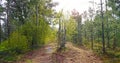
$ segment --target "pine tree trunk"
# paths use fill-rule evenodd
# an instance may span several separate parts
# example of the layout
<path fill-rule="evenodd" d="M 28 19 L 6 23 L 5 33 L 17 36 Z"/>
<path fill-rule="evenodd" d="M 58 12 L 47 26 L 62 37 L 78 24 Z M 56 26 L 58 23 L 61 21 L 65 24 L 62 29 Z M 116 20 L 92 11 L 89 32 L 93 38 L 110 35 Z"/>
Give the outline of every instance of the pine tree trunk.
<path fill-rule="evenodd" d="M 1 21 L 0 22 L 0 44 L 2 40 L 2 32 Z"/>
<path fill-rule="evenodd" d="M 10 35 L 10 27 L 11 29 L 10 24 L 10 0 L 8 0 L 7 3 L 7 32 L 8 44 L 10 41 L 9 37 Z"/>
<path fill-rule="evenodd" d="M 109 35 L 109 26 L 108 19 L 108 15 L 106 16 L 107 24 L 107 45 L 108 49 L 110 47 L 109 40 L 110 42 Z M 106 4 L 106 14 L 108 14 L 107 4 L 108 4 L 107 0 L 105 0 Z"/>
<path fill-rule="evenodd" d="M 102 26 L 102 43 L 103 47 L 102 50 L 104 54 L 106 52 L 105 48 L 105 44 L 104 33 L 104 23 L 103 10 L 103 2 L 104 1 L 100 0 L 101 2 L 101 14 Z"/>
<path fill-rule="evenodd" d="M 93 50 L 93 28 L 91 26 L 91 47 Z"/>
<path fill-rule="evenodd" d="M 113 45 L 113 49 L 116 49 L 117 43 L 116 44 L 117 40 L 117 35 L 116 37 L 117 33 L 117 25 L 115 25 L 114 34 L 114 38 Z M 116 22 L 115 24 L 117 24 Z"/>
<path fill-rule="evenodd" d="M 82 37 L 81 30 L 82 28 L 81 21 L 78 21 L 78 44 L 81 45 L 82 45 Z"/>

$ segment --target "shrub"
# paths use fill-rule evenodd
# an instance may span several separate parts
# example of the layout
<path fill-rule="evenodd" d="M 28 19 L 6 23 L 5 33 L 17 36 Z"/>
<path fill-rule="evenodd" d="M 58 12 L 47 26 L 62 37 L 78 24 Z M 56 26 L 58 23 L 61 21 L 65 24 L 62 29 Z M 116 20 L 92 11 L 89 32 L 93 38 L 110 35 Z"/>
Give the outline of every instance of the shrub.
<path fill-rule="evenodd" d="M 22 35 L 18 32 L 13 32 L 9 39 L 8 38 L 9 44 L 8 45 L 10 48 L 11 49 L 19 53 L 22 53 L 28 51 L 28 41 L 24 35 Z"/>
<path fill-rule="evenodd" d="M 23 53 L 29 50 L 28 47 L 28 42 L 25 36 L 22 35 L 17 32 L 13 32 L 8 40 L 5 41 L 1 43 L 0 47 L 0 51 L 3 52 L 4 51 L 9 52 L 9 54 L 16 53 Z M 6 52 L 4 52 L 4 53 L 5 53 Z"/>

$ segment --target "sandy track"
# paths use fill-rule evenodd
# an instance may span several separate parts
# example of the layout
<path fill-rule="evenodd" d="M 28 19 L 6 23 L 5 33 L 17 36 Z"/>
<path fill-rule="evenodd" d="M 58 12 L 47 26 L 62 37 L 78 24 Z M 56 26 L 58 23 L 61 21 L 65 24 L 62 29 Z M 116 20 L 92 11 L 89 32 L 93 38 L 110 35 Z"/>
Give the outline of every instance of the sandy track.
<path fill-rule="evenodd" d="M 19 63 L 103 63 L 98 56 L 97 56 L 90 50 L 85 49 L 76 47 L 71 44 L 72 43 L 67 43 L 66 46 L 67 47 L 67 51 L 60 53 L 53 53 L 55 49 L 54 45 L 55 46 L 56 45 L 52 44 L 48 45 L 40 49 L 33 51 L 33 52 L 26 55 L 25 54 L 25 58 L 20 61 L 16 62 Z"/>

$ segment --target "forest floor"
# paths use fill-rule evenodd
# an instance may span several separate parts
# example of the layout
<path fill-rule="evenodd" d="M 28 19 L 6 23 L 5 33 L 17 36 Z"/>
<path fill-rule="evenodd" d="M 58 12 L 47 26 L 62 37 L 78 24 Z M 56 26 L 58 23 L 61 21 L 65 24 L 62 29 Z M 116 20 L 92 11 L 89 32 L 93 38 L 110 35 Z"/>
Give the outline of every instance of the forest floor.
<path fill-rule="evenodd" d="M 55 44 L 51 44 L 47 45 L 42 48 L 38 49 L 26 54 L 22 59 L 23 60 L 21 60 L 15 63 L 103 63 L 101 59 L 95 54 L 90 50 L 88 49 L 83 48 L 85 47 L 77 47 L 75 46 L 71 43 L 67 43 L 66 46 L 67 47 L 64 52 L 55 52 L 56 46 L 55 48 L 56 45 Z"/>

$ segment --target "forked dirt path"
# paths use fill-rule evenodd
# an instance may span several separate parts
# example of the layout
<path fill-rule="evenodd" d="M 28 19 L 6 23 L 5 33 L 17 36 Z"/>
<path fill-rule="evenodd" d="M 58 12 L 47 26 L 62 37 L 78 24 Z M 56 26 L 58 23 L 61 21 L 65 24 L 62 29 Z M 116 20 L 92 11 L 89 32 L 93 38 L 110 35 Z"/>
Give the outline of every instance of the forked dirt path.
<path fill-rule="evenodd" d="M 98 56 L 97 56 L 90 50 L 85 49 L 76 47 L 71 44 L 72 43 L 68 43 L 66 44 L 67 48 L 66 51 L 61 53 L 57 52 L 59 53 L 54 53 L 55 51 L 55 46 L 56 45 L 52 44 L 47 45 L 40 49 L 36 50 L 31 53 L 25 55 L 25 57 L 21 60 L 15 63 L 103 63 Z"/>

